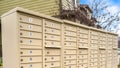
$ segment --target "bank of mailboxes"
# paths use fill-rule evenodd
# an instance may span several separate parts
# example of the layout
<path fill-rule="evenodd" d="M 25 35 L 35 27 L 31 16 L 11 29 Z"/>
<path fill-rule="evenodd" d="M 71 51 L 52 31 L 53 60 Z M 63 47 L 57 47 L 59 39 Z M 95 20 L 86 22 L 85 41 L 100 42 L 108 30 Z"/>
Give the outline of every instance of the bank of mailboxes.
<path fill-rule="evenodd" d="M 111 33 L 88 27 L 75 23 L 67 21 L 64 21 L 57 19 L 31 11 L 21 8 L 17 8 L 13 10 L 12 10 L 1 17 L 2 23 L 2 34 L 3 42 L 2 40 L 3 46 L 3 68 L 10 68 L 8 67 L 17 68 L 115 68 L 117 65 L 117 34 Z"/>

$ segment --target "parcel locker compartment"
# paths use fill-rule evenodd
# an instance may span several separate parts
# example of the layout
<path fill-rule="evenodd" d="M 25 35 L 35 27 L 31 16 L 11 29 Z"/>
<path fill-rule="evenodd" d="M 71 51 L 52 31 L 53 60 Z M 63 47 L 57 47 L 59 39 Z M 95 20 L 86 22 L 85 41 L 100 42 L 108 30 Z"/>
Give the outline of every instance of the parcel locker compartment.
<path fill-rule="evenodd" d="M 79 33 L 78 37 L 79 35 L 79 38 L 83 38 L 88 39 L 89 38 L 88 34 L 83 34 Z"/>
<path fill-rule="evenodd" d="M 84 64 L 79 64 L 78 68 L 88 68 L 88 64 L 86 63 Z"/>
<path fill-rule="evenodd" d="M 69 54 L 67 55 L 71 54 L 69 55 L 76 54 L 77 54 L 77 50 L 70 49 L 66 49 L 65 51 L 64 49 L 64 54 Z"/>
<path fill-rule="evenodd" d="M 21 57 L 20 59 L 20 63 L 33 63 L 42 62 L 42 56 L 38 56 L 36 57 Z"/>
<path fill-rule="evenodd" d="M 88 44 L 84 43 L 79 43 L 78 46 L 79 44 L 79 48 L 85 48 L 83 47 L 88 48 Z"/>
<path fill-rule="evenodd" d="M 42 33 L 33 32 L 27 31 L 20 31 L 20 37 L 30 38 L 41 39 L 42 39 Z"/>
<path fill-rule="evenodd" d="M 86 49 L 79 49 L 79 52 L 77 52 L 81 55 L 86 54 L 88 54 L 88 50 Z"/>
<path fill-rule="evenodd" d="M 61 41 L 61 37 L 56 35 L 45 34 L 45 39 L 47 40 L 60 41 Z"/>
<path fill-rule="evenodd" d="M 89 29 L 79 28 L 79 33 L 85 34 L 89 34 Z"/>
<path fill-rule="evenodd" d="M 92 35 L 91 34 L 90 39 L 97 40 L 99 39 L 99 37 L 95 35 Z"/>
<path fill-rule="evenodd" d="M 77 39 L 73 37 L 65 37 L 65 41 L 68 42 L 77 42 Z"/>
<path fill-rule="evenodd" d="M 63 67 L 65 68 L 77 68 L 77 65 L 67 65 L 65 66 Z"/>
<path fill-rule="evenodd" d="M 21 49 L 20 52 L 21 56 L 38 56 L 42 55 L 42 50 L 38 50 L 28 49 L 30 50 L 26 49 Z"/>
<path fill-rule="evenodd" d="M 67 36 L 69 36 L 76 37 L 77 35 L 77 33 L 76 32 L 66 31 L 63 33 Z"/>
<path fill-rule="evenodd" d="M 99 36 L 97 35 L 99 35 L 97 31 L 90 31 L 90 34 L 93 35 Z"/>
<path fill-rule="evenodd" d="M 88 55 L 78 55 L 78 59 L 88 59 Z"/>
<path fill-rule="evenodd" d="M 42 32 L 42 27 L 40 26 L 32 25 L 32 24 L 20 23 L 19 26 L 21 30 L 26 30 L 31 31 Z"/>
<path fill-rule="evenodd" d="M 64 59 L 67 60 L 72 60 L 75 59 L 73 60 L 77 59 L 77 55 L 64 55 Z"/>
<path fill-rule="evenodd" d="M 59 62 L 47 62 L 49 63 L 45 63 L 45 68 L 60 68 L 61 67 L 61 63 Z"/>
<path fill-rule="evenodd" d="M 37 25 L 42 25 L 42 19 L 31 15 L 23 14 L 19 14 L 19 20 L 22 22 L 29 23 Z"/>
<path fill-rule="evenodd" d="M 70 25 L 65 24 L 64 29 L 68 31 L 72 31 L 77 32 L 77 30 L 76 26 Z"/>
<path fill-rule="evenodd" d="M 46 20 L 45 22 L 45 26 L 48 27 L 57 29 L 61 29 L 61 25 L 60 22 L 52 21 Z"/>
<path fill-rule="evenodd" d="M 30 64 L 20 64 L 20 68 L 43 68 L 42 63 L 32 63 Z"/>
<path fill-rule="evenodd" d="M 88 63 L 88 59 L 79 59 L 78 63 L 80 64 L 84 63 Z"/>
<path fill-rule="evenodd" d="M 77 43 L 73 42 L 65 42 L 64 45 L 70 47 L 77 47 Z"/>
<path fill-rule="evenodd" d="M 60 46 L 59 47 L 61 46 L 61 42 L 53 41 L 45 41 L 45 46 L 52 47 Z"/>
<path fill-rule="evenodd" d="M 77 60 L 67 60 L 63 62 L 65 63 L 63 64 L 68 65 L 74 65 L 75 64 L 76 65 L 77 64 Z"/>
<path fill-rule="evenodd" d="M 92 58 L 91 57 L 90 62 L 98 62 L 98 59 L 96 58 Z"/>
<path fill-rule="evenodd" d="M 45 51 L 45 55 L 47 56 L 60 55 L 61 55 L 61 50 L 59 49 L 52 49 L 46 48 Z"/>
<path fill-rule="evenodd" d="M 49 34 L 60 35 L 61 35 L 61 31 L 56 29 L 50 28 L 45 28 L 45 33 Z"/>
<path fill-rule="evenodd" d="M 88 39 L 79 39 L 78 41 L 82 43 L 88 43 Z"/>
<path fill-rule="evenodd" d="M 27 46 L 31 45 L 36 46 L 42 46 L 42 40 L 34 39 L 21 38 L 20 37 L 20 42 L 18 42 L 22 45 Z"/>
<path fill-rule="evenodd" d="M 60 62 L 61 61 L 61 57 L 59 56 L 45 56 L 44 60 L 46 61 L 44 62 L 52 62 L 56 61 Z"/>

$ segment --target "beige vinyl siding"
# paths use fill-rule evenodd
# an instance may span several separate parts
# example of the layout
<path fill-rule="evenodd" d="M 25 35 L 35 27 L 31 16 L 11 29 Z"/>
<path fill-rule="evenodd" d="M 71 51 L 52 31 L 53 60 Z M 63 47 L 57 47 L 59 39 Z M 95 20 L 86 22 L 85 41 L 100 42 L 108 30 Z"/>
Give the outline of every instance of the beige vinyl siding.
<path fill-rule="evenodd" d="M 59 0 L 0 0 L 0 15 L 1 15 L 6 12 L 10 10 L 11 9 L 15 8 L 16 7 L 21 7 L 34 11 L 45 14 L 52 16 L 60 14 L 59 13 Z"/>

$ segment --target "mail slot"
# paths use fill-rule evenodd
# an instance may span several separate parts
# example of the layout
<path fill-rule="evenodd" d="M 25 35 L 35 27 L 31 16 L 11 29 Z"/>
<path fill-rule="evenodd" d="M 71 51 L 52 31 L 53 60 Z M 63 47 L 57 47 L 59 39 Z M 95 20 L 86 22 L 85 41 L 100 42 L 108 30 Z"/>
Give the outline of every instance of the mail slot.
<path fill-rule="evenodd" d="M 78 59 L 88 59 L 88 55 L 80 55 L 79 54 Z"/>
<path fill-rule="evenodd" d="M 80 34 L 79 32 L 79 38 L 83 38 L 88 39 L 89 35 L 88 37 L 88 34 Z"/>
<path fill-rule="evenodd" d="M 20 52 L 21 56 L 38 56 L 42 55 L 42 50 L 34 50 L 30 49 L 28 50 L 22 49 Z"/>
<path fill-rule="evenodd" d="M 89 30 L 88 29 L 80 28 L 79 29 L 79 33 L 85 34 L 89 34 Z"/>
<path fill-rule="evenodd" d="M 25 14 L 21 14 L 19 15 L 19 19 L 22 23 L 23 22 L 29 23 L 37 25 L 42 25 L 42 19 L 40 18 L 34 17 L 36 16 L 32 16 Z"/>
<path fill-rule="evenodd" d="M 53 68 L 57 67 L 60 68 L 61 66 L 60 62 L 47 62 L 49 63 L 45 63 L 45 68 Z"/>
<path fill-rule="evenodd" d="M 98 44 L 98 40 L 91 40 L 90 43 L 93 44 Z"/>
<path fill-rule="evenodd" d="M 25 30 L 34 31 L 38 32 L 42 32 L 42 27 L 40 26 L 33 25 L 31 24 L 21 23 L 19 24 L 20 28 L 20 29 Z"/>
<path fill-rule="evenodd" d="M 79 43 L 79 45 L 78 43 L 79 47 L 82 47 L 80 48 L 84 47 L 88 47 L 88 44 L 86 43 Z"/>
<path fill-rule="evenodd" d="M 63 67 L 65 68 L 77 68 L 77 65 L 67 65 L 65 66 Z"/>
<path fill-rule="evenodd" d="M 64 55 L 64 59 L 67 60 L 72 60 L 75 59 L 73 60 L 77 59 L 77 55 Z"/>
<path fill-rule="evenodd" d="M 65 42 L 64 45 L 70 47 L 77 47 L 77 43 L 73 42 Z"/>
<path fill-rule="evenodd" d="M 61 35 L 61 31 L 56 29 L 50 28 L 45 28 L 45 33 L 49 34 L 60 35 Z"/>
<path fill-rule="evenodd" d="M 84 43 L 88 43 L 88 39 L 79 39 L 79 42 Z"/>
<path fill-rule="evenodd" d="M 43 34 L 34 32 L 26 31 L 20 31 L 20 37 L 29 38 L 31 38 L 42 39 L 42 35 Z"/>
<path fill-rule="evenodd" d="M 45 39 L 47 40 L 51 40 L 60 41 L 61 39 L 61 37 L 59 36 L 47 34 L 45 34 Z"/>
<path fill-rule="evenodd" d="M 79 52 L 79 54 L 83 55 L 84 54 L 88 54 L 88 50 L 80 49 Z"/>
<path fill-rule="evenodd" d="M 66 31 L 63 33 L 67 36 L 71 36 L 76 37 L 77 35 L 77 33 L 76 32 Z"/>
<path fill-rule="evenodd" d="M 48 27 L 57 29 L 61 29 L 61 24 L 58 22 L 46 20 L 45 22 L 45 26 Z"/>
<path fill-rule="evenodd" d="M 61 46 L 61 42 L 53 41 L 45 41 L 45 46 L 54 46 L 52 47 L 57 46 Z"/>
<path fill-rule="evenodd" d="M 51 55 L 51 56 L 54 55 L 61 55 L 60 49 L 46 49 L 45 52 L 46 57 L 48 54 L 48 56 Z"/>
<path fill-rule="evenodd" d="M 21 38 L 20 39 L 19 43 L 22 45 L 27 46 L 27 45 L 30 46 L 28 45 L 38 46 L 42 46 L 42 40 L 33 39 Z"/>
<path fill-rule="evenodd" d="M 43 68 L 42 63 L 32 63 L 30 64 L 20 64 L 20 68 Z"/>
<path fill-rule="evenodd" d="M 77 64 L 77 60 L 67 60 L 65 61 L 64 62 L 65 65 L 70 65 Z"/>
<path fill-rule="evenodd" d="M 61 57 L 59 56 L 45 56 L 44 60 L 46 61 L 44 62 L 49 62 L 56 61 L 60 62 L 61 61 Z"/>
<path fill-rule="evenodd" d="M 69 25 L 66 24 L 64 28 L 66 29 L 64 30 L 72 31 L 76 32 L 77 30 L 77 28 L 75 26 Z"/>
<path fill-rule="evenodd" d="M 39 56 L 35 57 L 21 57 L 20 59 L 20 63 L 33 63 L 38 62 L 42 62 L 42 56 L 37 57 Z"/>
<path fill-rule="evenodd" d="M 77 54 L 77 50 L 70 49 L 72 50 L 68 49 L 70 50 L 64 50 L 64 54 L 69 54 L 67 55 L 71 54 L 69 55 L 73 54 Z"/>
<path fill-rule="evenodd" d="M 76 38 L 72 37 L 65 37 L 65 41 L 70 42 L 76 42 L 78 40 Z"/>
<path fill-rule="evenodd" d="M 90 38 L 96 40 L 100 39 L 99 38 L 98 36 L 92 35 L 91 34 Z"/>
<path fill-rule="evenodd" d="M 92 35 L 96 35 L 97 37 L 98 33 L 97 31 L 90 31 L 91 36 Z"/>

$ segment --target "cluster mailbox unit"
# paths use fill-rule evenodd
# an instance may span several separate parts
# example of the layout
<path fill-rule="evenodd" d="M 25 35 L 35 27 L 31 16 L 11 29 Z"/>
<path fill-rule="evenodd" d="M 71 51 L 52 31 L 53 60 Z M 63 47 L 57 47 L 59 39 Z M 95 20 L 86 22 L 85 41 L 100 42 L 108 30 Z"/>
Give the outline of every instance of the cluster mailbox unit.
<path fill-rule="evenodd" d="M 1 16 L 2 24 L 2 33 L 3 61 L 3 68 L 51 68 L 117 68 L 117 59 L 118 35 L 114 33 L 107 32 L 102 30 L 86 26 L 76 23 L 65 20 L 62 20 L 58 19 L 45 15 L 35 12 L 25 9 L 18 7 L 6 13 Z"/>

